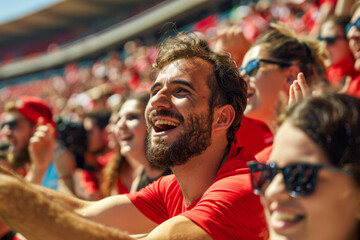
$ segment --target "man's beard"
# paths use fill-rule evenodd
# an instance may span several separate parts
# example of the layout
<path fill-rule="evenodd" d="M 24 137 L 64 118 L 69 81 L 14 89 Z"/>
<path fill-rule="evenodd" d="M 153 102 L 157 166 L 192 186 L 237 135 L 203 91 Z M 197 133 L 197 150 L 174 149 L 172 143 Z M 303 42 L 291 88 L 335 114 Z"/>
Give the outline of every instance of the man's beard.
<path fill-rule="evenodd" d="M 208 115 L 206 114 L 195 115 L 195 114 L 190 115 L 189 120 L 183 126 L 183 131 L 172 144 L 169 145 L 166 141 L 162 139 L 153 147 L 150 134 L 152 127 L 148 124 L 148 131 L 146 144 L 147 156 L 150 162 L 150 164 L 158 168 L 163 168 L 172 167 L 185 164 L 190 158 L 201 154 L 211 143 L 211 138 L 213 115 L 211 110 Z"/>
<path fill-rule="evenodd" d="M 13 152 L 9 152 L 7 155 L 7 159 L 13 169 L 16 169 L 20 167 L 26 167 L 26 165 L 31 163 L 31 160 L 29 152 L 27 147 L 23 148 L 18 150 L 19 151 Z"/>

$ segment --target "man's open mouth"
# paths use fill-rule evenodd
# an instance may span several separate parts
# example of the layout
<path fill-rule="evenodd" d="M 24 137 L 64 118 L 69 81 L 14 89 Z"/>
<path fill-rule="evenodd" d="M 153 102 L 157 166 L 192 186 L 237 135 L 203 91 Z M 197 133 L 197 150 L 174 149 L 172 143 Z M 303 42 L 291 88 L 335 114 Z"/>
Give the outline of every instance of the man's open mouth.
<path fill-rule="evenodd" d="M 170 130 L 175 128 L 180 125 L 180 123 L 169 120 L 165 120 L 159 119 L 153 122 L 153 127 L 155 131 L 156 132 L 160 132 Z"/>

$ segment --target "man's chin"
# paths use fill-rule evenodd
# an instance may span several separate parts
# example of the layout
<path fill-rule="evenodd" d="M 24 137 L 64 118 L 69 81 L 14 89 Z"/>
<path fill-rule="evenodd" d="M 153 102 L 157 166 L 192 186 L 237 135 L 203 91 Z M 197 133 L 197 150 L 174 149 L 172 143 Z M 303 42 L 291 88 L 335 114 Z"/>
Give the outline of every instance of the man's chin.
<path fill-rule="evenodd" d="M 170 138 L 166 135 L 157 136 L 155 135 L 154 137 L 154 134 L 151 138 L 151 142 L 153 146 L 155 146 L 159 144 L 161 144 L 162 145 L 167 143 L 169 139 Z"/>

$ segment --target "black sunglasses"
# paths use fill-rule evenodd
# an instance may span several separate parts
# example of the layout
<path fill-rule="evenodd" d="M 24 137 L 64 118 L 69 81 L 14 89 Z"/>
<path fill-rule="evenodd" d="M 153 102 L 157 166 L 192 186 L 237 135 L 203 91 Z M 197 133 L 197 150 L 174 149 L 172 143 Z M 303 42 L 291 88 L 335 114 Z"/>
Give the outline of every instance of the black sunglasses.
<path fill-rule="evenodd" d="M 259 67 L 259 63 L 262 62 L 273 64 L 276 64 L 284 67 L 288 67 L 292 66 L 292 63 L 290 62 L 280 61 L 276 60 L 264 59 L 256 59 L 249 61 L 247 65 L 244 67 L 239 68 L 239 70 L 241 73 L 244 69 L 246 74 L 249 77 L 253 76 L 256 74 Z"/>
<path fill-rule="evenodd" d="M 350 22 L 346 25 L 346 34 L 348 34 L 348 33 L 353 26 L 355 26 L 357 29 L 358 30 L 360 31 L 360 18 L 358 18 L 354 23 Z"/>
<path fill-rule="evenodd" d="M 277 167 L 275 163 L 265 164 L 257 162 L 250 162 L 247 164 L 250 169 L 251 175 L 251 179 L 254 193 L 258 195 L 264 195 L 265 191 L 271 182 L 278 172 L 282 172 L 284 181 L 286 188 L 287 192 L 293 197 L 303 197 L 311 195 L 314 192 L 317 182 L 318 173 L 320 169 L 328 169 L 342 172 L 346 173 L 342 169 L 332 166 L 320 164 L 292 163 L 282 168 Z"/>
<path fill-rule="evenodd" d="M 10 130 L 14 130 L 17 125 L 17 119 L 15 119 L 7 122 L 3 122 L 1 125 L 1 129 L 5 128 L 6 126 L 10 126 L 9 127 Z"/>
<path fill-rule="evenodd" d="M 323 38 L 320 36 L 318 36 L 318 40 L 321 41 L 325 41 L 327 45 L 332 45 L 339 39 L 345 39 L 345 40 L 347 39 L 346 36 L 339 36 L 327 37 Z"/>

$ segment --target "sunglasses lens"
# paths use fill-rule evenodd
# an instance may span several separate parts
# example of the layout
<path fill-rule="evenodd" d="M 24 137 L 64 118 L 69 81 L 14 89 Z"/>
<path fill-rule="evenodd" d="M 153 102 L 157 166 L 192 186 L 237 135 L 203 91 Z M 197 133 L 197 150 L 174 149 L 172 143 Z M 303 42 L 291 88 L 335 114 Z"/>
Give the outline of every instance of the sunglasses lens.
<path fill-rule="evenodd" d="M 301 197 L 310 195 L 314 191 L 316 184 L 317 177 L 317 173 L 319 169 L 319 167 L 307 164 L 293 164 L 285 167 L 283 172 L 285 181 L 286 187 L 291 196 L 296 197 Z"/>
<path fill-rule="evenodd" d="M 245 70 L 246 70 L 246 74 L 249 76 L 254 76 L 256 73 L 257 68 L 258 70 L 259 64 L 259 59 L 255 59 L 251 61 L 246 65 Z"/>
<path fill-rule="evenodd" d="M 352 26 L 356 25 L 355 26 L 359 32 L 360 30 L 360 18 L 359 18 L 354 22 L 356 23 L 353 23 L 349 22 L 346 26 L 346 34 L 348 34 L 348 33 L 352 27 Z"/>
<path fill-rule="evenodd" d="M 325 40 L 327 45 L 333 45 L 335 43 L 336 39 L 337 38 L 334 37 L 330 38 L 326 38 Z"/>
<path fill-rule="evenodd" d="M 7 126 L 10 126 L 8 127 L 12 130 L 16 127 L 17 123 L 17 120 L 13 120 L 11 121 L 2 123 L 1 125 L 1 129 L 2 129 Z"/>
<path fill-rule="evenodd" d="M 251 177 L 254 190 L 254 193 L 259 195 L 263 195 L 265 190 L 271 182 L 274 176 L 272 168 L 268 165 L 259 163 L 255 163 L 250 166 L 251 165 L 249 165 L 251 172 Z"/>

